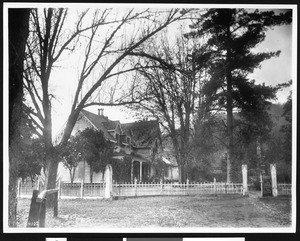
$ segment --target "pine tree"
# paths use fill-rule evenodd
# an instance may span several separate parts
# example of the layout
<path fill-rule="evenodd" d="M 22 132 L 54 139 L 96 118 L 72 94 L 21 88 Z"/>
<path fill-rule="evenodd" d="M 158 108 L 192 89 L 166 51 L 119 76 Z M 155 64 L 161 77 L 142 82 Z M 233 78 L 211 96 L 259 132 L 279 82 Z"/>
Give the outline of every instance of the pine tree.
<path fill-rule="evenodd" d="M 206 36 L 209 48 L 213 55 L 208 72 L 210 76 L 210 80 L 206 86 L 205 93 L 208 97 L 209 101 L 222 107 L 226 113 L 227 143 L 227 182 L 231 182 L 232 178 L 232 170 L 231 166 L 234 156 L 234 117 L 233 115 L 235 108 L 239 108 L 249 113 L 257 111 L 269 99 L 274 98 L 276 89 L 262 85 L 258 86 L 247 78 L 248 74 L 259 68 L 262 61 L 266 60 L 279 55 L 280 51 L 275 52 L 255 53 L 251 51 L 266 38 L 265 31 L 272 27 L 278 25 L 291 23 L 292 19 L 291 10 L 284 13 L 276 14 L 272 11 L 266 11 L 239 9 L 209 9 L 196 23 L 191 26 L 192 30 L 187 36 L 194 38 Z"/>

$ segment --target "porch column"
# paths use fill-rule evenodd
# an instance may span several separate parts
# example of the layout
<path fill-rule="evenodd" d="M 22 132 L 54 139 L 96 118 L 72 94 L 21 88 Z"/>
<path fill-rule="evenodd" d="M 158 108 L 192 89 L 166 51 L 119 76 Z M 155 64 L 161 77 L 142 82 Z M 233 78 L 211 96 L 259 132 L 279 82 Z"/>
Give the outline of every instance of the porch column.
<path fill-rule="evenodd" d="M 140 161 L 140 182 L 142 182 L 142 163 L 144 162 Z"/>
<path fill-rule="evenodd" d="M 148 163 L 148 181 L 151 177 L 151 167 Z"/>

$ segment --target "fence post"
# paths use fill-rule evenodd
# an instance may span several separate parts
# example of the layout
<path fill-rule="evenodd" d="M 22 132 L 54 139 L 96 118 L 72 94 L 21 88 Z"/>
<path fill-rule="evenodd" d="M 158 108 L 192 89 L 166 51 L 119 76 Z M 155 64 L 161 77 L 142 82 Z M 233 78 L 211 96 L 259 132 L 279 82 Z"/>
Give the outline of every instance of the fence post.
<path fill-rule="evenodd" d="M 189 180 L 188 178 L 186 183 L 187 185 L 187 189 L 185 190 L 187 190 L 186 194 L 188 195 L 189 185 Z"/>
<path fill-rule="evenodd" d="M 134 179 L 134 184 L 135 196 L 137 196 L 137 178 Z"/>
<path fill-rule="evenodd" d="M 242 171 L 243 187 L 243 196 L 247 195 L 248 193 L 247 177 L 247 165 L 242 165 Z"/>
<path fill-rule="evenodd" d="M 82 178 L 81 183 L 80 195 L 81 199 L 83 199 L 84 193 L 84 181 Z"/>
<path fill-rule="evenodd" d="M 216 178 L 214 178 L 214 193 L 216 193 Z"/>
<path fill-rule="evenodd" d="M 112 175 L 113 175 L 112 171 L 112 167 L 109 163 L 106 167 L 105 174 L 105 198 L 111 198 L 112 188 Z"/>
<path fill-rule="evenodd" d="M 261 197 L 263 197 L 263 181 L 262 174 L 260 171 L 260 181 L 261 193 Z"/>
<path fill-rule="evenodd" d="M 162 194 L 163 191 L 163 179 L 161 177 L 160 182 L 160 188 Z"/>
<path fill-rule="evenodd" d="M 62 198 L 61 197 L 61 178 L 59 178 L 58 187 L 58 199 Z"/>
<path fill-rule="evenodd" d="M 276 164 L 270 164 L 271 175 L 272 189 L 272 195 L 275 197 L 277 197 L 278 193 L 277 184 L 276 166 Z"/>

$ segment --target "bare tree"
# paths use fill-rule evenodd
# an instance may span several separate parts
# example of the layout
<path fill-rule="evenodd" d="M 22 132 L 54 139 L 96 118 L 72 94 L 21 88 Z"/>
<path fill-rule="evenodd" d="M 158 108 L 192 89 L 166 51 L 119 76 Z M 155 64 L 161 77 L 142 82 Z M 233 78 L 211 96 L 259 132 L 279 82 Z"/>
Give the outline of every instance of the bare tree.
<path fill-rule="evenodd" d="M 145 79 L 145 87 L 140 91 L 143 96 L 146 92 L 149 100 L 137 106 L 138 110 L 143 109 L 158 119 L 170 137 L 172 141 L 175 156 L 179 169 L 179 178 L 181 182 L 188 177 L 189 157 L 191 149 L 190 142 L 192 131 L 192 121 L 200 100 L 204 69 L 207 56 L 201 50 L 195 51 L 196 44 L 180 35 L 173 44 L 163 36 L 158 48 L 157 44 L 149 47 L 153 49 L 148 52 L 136 52 L 132 54 L 135 56 L 141 56 L 146 57 L 144 61 L 140 63 L 143 68 L 139 70 L 139 74 Z"/>
<path fill-rule="evenodd" d="M 80 72 L 78 80 L 73 82 L 77 85 L 71 110 L 63 134 L 58 141 L 59 146 L 66 145 L 81 110 L 87 106 L 98 105 L 119 105 L 137 101 L 126 97 L 105 103 L 99 101 L 99 91 L 104 83 L 114 80 L 117 76 L 136 70 L 136 68 L 127 66 L 125 61 L 127 56 L 153 36 L 168 25 L 181 18 L 184 14 L 177 9 L 167 10 L 153 10 L 149 9 L 141 10 L 128 9 L 120 11 L 113 9 L 96 10 L 92 13 L 89 9 L 81 13 L 72 30 L 66 28 L 68 9 L 51 9 L 33 10 L 31 16 L 31 32 L 27 47 L 27 68 L 24 75 L 25 79 L 25 87 L 30 97 L 32 108 L 28 108 L 28 111 L 40 130 L 45 142 L 47 161 L 47 174 L 46 189 L 55 187 L 58 164 L 58 158 L 54 151 L 52 133 L 52 101 L 55 93 L 51 93 L 49 89 L 52 70 L 62 55 L 68 51 L 80 51 L 84 49 L 83 57 L 80 62 Z"/>

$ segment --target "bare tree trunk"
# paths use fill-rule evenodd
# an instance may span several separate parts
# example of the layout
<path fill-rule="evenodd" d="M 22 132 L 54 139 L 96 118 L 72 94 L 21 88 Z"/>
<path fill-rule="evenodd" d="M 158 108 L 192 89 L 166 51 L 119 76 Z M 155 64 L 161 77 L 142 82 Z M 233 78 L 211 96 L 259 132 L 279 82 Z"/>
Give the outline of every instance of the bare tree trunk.
<path fill-rule="evenodd" d="M 70 178 L 71 184 L 73 184 L 75 175 L 76 168 L 73 167 L 69 169 Z"/>
<path fill-rule="evenodd" d="M 178 171 L 178 177 L 180 184 L 182 181 L 182 170 L 183 172 L 182 167 L 183 169 L 182 165 L 182 161 L 180 153 L 178 139 L 176 138 L 178 138 L 174 129 L 172 133 L 171 132 L 171 137 L 173 145 L 175 155 L 176 163 L 177 161 Z"/>
<path fill-rule="evenodd" d="M 9 192 L 8 205 L 9 203 L 8 223 L 9 227 L 17 227 L 17 182 L 18 178 L 17 171 L 17 165 L 18 159 L 15 154 L 14 152 L 17 151 L 16 147 L 18 146 L 14 144 L 11 144 L 10 149 L 9 156 L 10 154 L 9 161 Z"/>
<path fill-rule="evenodd" d="M 182 181 L 182 167 L 180 163 L 178 163 L 178 172 L 179 180 L 178 180 L 180 184 Z"/>
<path fill-rule="evenodd" d="M 90 183 L 93 183 L 93 168 L 94 167 L 90 166 Z"/>
<path fill-rule="evenodd" d="M 231 59 L 230 39 L 231 39 L 230 33 L 230 29 L 228 26 L 227 33 L 227 38 L 228 42 L 227 45 L 227 57 L 226 55 L 227 61 L 226 73 L 227 89 L 227 97 L 226 95 L 227 101 L 226 111 L 227 113 L 227 125 L 228 145 L 227 166 L 227 183 L 230 183 L 232 180 L 232 164 L 234 147 L 233 132 L 233 112 L 232 85 L 232 78 L 231 69 L 230 65 Z"/>
<path fill-rule="evenodd" d="M 72 170 L 73 171 L 72 176 L 72 184 L 74 181 L 75 174 L 76 168 L 76 167 L 73 167 Z"/>
<path fill-rule="evenodd" d="M 45 189 L 52 189 L 56 188 L 56 184 L 57 174 L 59 159 L 55 152 L 55 150 L 52 144 L 49 141 L 45 143 L 46 155 L 46 166 L 47 164 L 46 173 L 46 182 Z"/>
<path fill-rule="evenodd" d="M 54 149 L 53 145 L 48 143 L 49 147 L 46 146 L 46 166 L 47 164 L 46 173 L 45 186 L 44 186 L 46 190 L 53 189 L 55 189 L 57 185 L 57 173 L 59 161 L 58 157 L 55 152 Z M 52 208 L 55 202 L 54 195 L 50 195 L 47 200 L 47 206 Z"/>
<path fill-rule="evenodd" d="M 58 162 L 54 161 L 49 161 L 47 167 L 47 176 L 46 189 L 52 189 L 56 187 L 57 171 L 56 171 L 58 167 Z"/>
<path fill-rule="evenodd" d="M 20 124 L 23 100 L 23 62 L 24 58 L 26 41 L 28 36 L 29 28 L 29 17 L 30 9 L 9 9 L 8 18 L 9 16 L 9 89 L 9 159 L 9 196 L 8 225 L 11 227 L 17 227 L 17 181 L 18 177 L 17 164 L 19 160 L 18 155 L 18 146 L 20 139 Z"/>
<path fill-rule="evenodd" d="M 261 138 L 259 137 L 258 136 L 256 142 L 256 146 L 257 162 L 257 180 L 260 180 L 260 177 L 262 173 L 262 162 L 261 147 Z"/>

